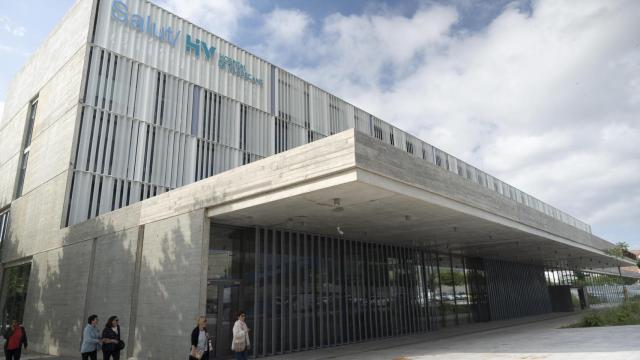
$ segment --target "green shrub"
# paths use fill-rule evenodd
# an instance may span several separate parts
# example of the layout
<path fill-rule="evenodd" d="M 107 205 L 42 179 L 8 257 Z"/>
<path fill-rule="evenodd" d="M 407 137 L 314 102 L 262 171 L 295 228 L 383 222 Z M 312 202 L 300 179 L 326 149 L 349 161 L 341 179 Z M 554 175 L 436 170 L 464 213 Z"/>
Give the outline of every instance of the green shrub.
<path fill-rule="evenodd" d="M 578 297 L 573 295 L 572 296 L 572 303 L 574 306 L 575 307 L 579 307 L 580 305 L 580 301 Z"/>
<path fill-rule="evenodd" d="M 571 327 L 594 327 L 601 326 L 624 325 L 635 325 L 640 324 L 640 300 L 633 300 L 612 308 L 591 311 L 584 315 L 582 319 L 577 323 L 570 326 Z"/>
<path fill-rule="evenodd" d="M 593 327 L 602 326 L 604 325 L 604 321 L 600 315 L 596 312 L 592 312 L 584 316 L 581 322 L 582 327 Z"/>

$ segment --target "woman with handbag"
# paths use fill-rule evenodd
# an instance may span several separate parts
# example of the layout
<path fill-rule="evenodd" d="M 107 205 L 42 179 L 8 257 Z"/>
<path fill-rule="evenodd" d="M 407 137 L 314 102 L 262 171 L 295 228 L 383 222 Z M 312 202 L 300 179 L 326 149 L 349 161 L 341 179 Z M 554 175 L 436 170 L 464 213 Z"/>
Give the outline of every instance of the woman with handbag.
<path fill-rule="evenodd" d="M 247 326 L 245 322 L 246 315 L 243 311 L 238 313 L 238 318 L 233 327 L 233 337 L 231 349 L 235 354 L 236 360 L 248 360 L 248 351 L 250 346 L 249 335 L 250 330 Z"/>
<path fill-rule="evenodd" d="M 120 356 L 120 352 L 123 347 L 124 343 L 120 340 L 121 335 L 121 331 L 119 323 L 119 320 L 117 316 L 111 316 L 106 323 L 102 333 L 102 337 L 104 341 L 102 348 L 104 360 L 119 360 Z"/>
<path fill-rule="evenodd" d="M 206 328 L 207 321 L 205 316 L 198 316 L 196 326 L 193 330 L 191 334 L 191 351 L 189 357 L 190 360 L 208 360 L 209 356 L 209 335 Z"/>

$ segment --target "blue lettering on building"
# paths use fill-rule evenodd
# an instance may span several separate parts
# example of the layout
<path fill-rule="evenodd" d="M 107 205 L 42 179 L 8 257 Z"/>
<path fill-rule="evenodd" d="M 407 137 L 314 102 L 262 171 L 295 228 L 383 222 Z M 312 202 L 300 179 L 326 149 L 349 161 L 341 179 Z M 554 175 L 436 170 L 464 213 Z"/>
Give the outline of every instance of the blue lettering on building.
<path fill-rule="evenodd" d="M 170 26 L 164 27 L 159 27 L 156 23 L 152 21 L 150 16 L 144 17 L 138 14 L 129 14 L 128 7 L 122 0 L 115 0 L 112 2 L 111 17 L 135 30 L 146 34 L 169 44 L 174 48 L 180 34 L 180 31 L 174 31 Z"/>
<path fill-rule="evenodd" d="M 248 81 L 261 86 L 263 85 L 263 80 L 257 78 L 251 74 L 247 72 L 245 66 L 239 62 L 229 57 L 222 55 L 219 56 L 218 64 L 221 69 L 225 69 L 235 75 L 243 78 Z"/>
<path fill-rule="evenodd" d="M 160 26 L 148 16 L 145 17 L 138 14 L 131 14 L 127 5 L 123 0 L 113 0 L 111 10 L 111 18 L 127 26 L 132 29 L 152 37 L 162 42 L 166 42 L 174 48 L 182 31 L 176 31 L 169 26 Z M 245 65 L 234 59 L 223 55 L 219 55 L 218 66 L 221 70 L 225 70 L 236 76 L 240 77 L 256 85 L 263 86 L 263 80 L 257 78 L 253 75 L 247 72 Z M 191 54 L 197 58 L 201 58 L 201 54 L 205 61 L 212 61 L 216 52 L 216 47 L 210 46 L 203 40 L 192 38 L 190 34 L 186 34 L 185 39 L 185 49 L 186 53 Z"/>
<path fill-rule="evenodd" d="M 187 34 L 185 39 L 186 53 L 194 53 L 197 58 L 200 54 L 200 49 L 202 49 L 205 55 L 206 60 L 211 60 L 215 54 L 216 48 L 212 46 L 213 47 L 208 47 L 206 42 L 196 39 L 197 40 L 192 40 L 191 36 Z"/>

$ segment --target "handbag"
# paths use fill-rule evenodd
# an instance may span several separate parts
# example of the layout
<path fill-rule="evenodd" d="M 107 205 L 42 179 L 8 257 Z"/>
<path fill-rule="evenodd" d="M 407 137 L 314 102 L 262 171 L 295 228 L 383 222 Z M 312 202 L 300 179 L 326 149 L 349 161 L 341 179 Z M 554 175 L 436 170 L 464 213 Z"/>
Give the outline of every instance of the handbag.
<path fill-rule="evenodd" d="M 117 345 L 117 350 L 123 350 L 125 347 L 125 342 L 121 340 L 120 339 Z"/>
<path fill-rule="evenodd" d="M 204 352 L 196 349 L 192 349 L 190 353 L 190 359 L 197 359 L 199 360 L 203 358 Z"/>
<path fill-rule="evenodd" d="M 232 345 L 232 351 L 237 352 L 244 352 L 246 349 L 246 341 L 245 336 L 238 336 L 233 338 Z"/>

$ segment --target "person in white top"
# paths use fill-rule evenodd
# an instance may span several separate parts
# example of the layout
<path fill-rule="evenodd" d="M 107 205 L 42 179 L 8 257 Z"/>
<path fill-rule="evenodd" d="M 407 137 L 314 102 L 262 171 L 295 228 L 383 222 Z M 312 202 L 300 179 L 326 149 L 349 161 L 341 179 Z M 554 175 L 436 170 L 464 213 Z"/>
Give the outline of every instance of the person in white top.
<path fill-rule="evenodd" d="M 249 334 L 250 330 L 247 326 L 245 322 L 246 314 L 243 312 L 239 312 L 238 315 L 237 320 L 234 324 L 233 329 L 233 337 L 231 349 L 235 354 L 236 360 L 248 360 L 248 352 L 250 345 Z"/>

